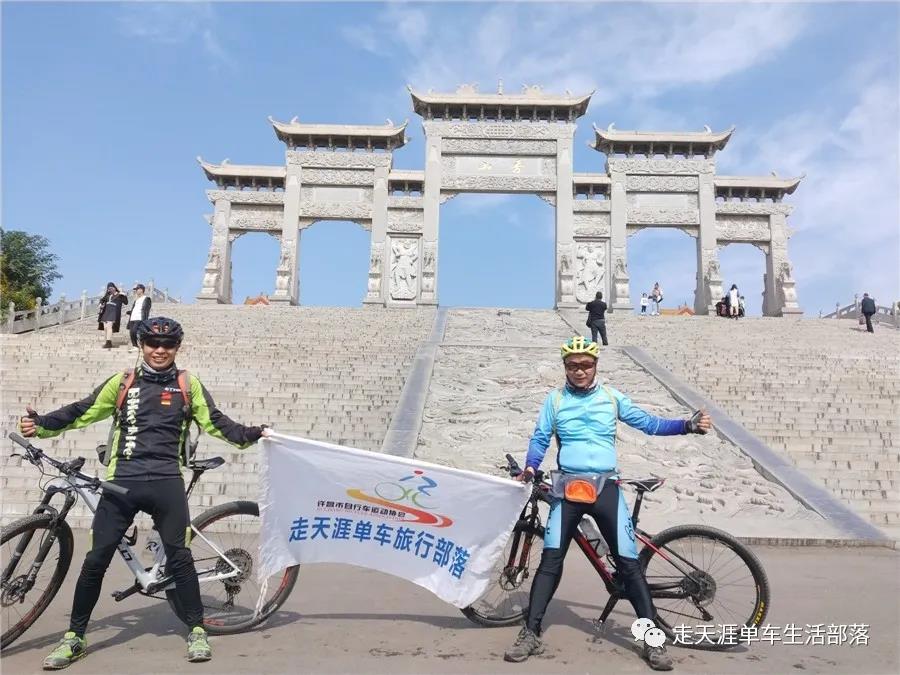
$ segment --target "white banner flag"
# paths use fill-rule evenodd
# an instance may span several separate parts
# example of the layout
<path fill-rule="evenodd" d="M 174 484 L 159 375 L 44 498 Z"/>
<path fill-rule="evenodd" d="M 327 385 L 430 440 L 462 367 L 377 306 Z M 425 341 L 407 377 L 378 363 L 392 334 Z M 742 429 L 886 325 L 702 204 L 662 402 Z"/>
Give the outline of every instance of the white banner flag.
<path fill-rule="evenodd" d="M 259 579 L 264 579 L 291 565 L 320 562 L 348 563 L 385 572 L 414 582 L 458 607 L 466 607 L 483 594 L 492 579 L 491 571 L 506 543 L 531 490 L 513 481 L 393 456 L 277 434 L 262 440 L 263 467 L 260 506 L 262 521 Z"/>

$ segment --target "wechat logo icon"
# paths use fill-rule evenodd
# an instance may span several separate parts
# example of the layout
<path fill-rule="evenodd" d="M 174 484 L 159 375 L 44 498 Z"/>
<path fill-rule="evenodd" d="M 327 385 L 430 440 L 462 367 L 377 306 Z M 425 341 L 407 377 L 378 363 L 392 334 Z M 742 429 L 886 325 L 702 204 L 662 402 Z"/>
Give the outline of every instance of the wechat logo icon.
<path fill-rule="evenodd" d="M 639 618 L 634 621 L 631 627 L 631 632 L 637 642 L 644 641 L 649 647 L 659 647 L 663 646 L 666 640 L 666 636 L 662 630 L 656 627 L 652 620 L 645 618 Z"/>

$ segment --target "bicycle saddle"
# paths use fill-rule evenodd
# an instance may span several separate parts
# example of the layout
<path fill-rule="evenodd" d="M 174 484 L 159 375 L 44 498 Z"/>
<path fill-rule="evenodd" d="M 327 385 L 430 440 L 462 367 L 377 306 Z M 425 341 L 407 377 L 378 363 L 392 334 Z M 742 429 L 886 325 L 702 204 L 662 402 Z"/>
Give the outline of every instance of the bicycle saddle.
<path fill-rule="evenodd" d="M 201 472 L 214 469 L 224 464 L 225 462 L 224 458 L 218 456 L 202 460 L 195 460 L 188 465 L 192 470 Z"/>
<path fill-rule="evenodd" d="M 619 481 L 620 483 L 633 486 L 640 492 L 649 491 L 653 491 L 665 482 L 666 479 L 662 478 L 648 478 L 646 479 L 623 479 Z"/>

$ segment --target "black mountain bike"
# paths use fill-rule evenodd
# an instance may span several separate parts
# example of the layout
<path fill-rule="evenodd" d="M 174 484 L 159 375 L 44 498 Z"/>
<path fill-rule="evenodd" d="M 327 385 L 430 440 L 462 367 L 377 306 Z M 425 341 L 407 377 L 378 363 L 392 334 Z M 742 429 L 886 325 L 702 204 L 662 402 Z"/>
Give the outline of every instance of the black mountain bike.
<path fill-rule="evenodd" d="M 637 527 L 643 495 L 660 487 L 665 479 L 651 478 L 636 480 L 617 480 L 618 484 L 635 487 L 637 494 L 632 514 L 632 522 L 637 539 L 644 545 L 639 554 L 639 561 L 646 578 L 657 613 L 656 625 L 676 644 L 700 649 L 723 650 L 740 644 L 742 635 L 759 627 L 768 613 L 770 592 L 766 574 L 759 560 L 748 548 L 726 532 L 703 525 L 685 525 L 672 527 L 652 536 Z M 474 604 L 461 610 L 469 619 L 484 626 L 509 626 L 522 622 L 526 614 L 532 577 L 540 559 L 544 530 L 539 503 L 550 503 L 549 486 L 542 471 L 537 471 L 530 501 L 524 507 L 506 547 L 495 569 L 496 583 Z M 616 604 L 625 597 L 624 587 L 617 578 L 615 561 L 590 519 L 586 515 L 573 539 L 604 582 L 609 598 L 599 618 L 592 623 L 599 633 Z M 511 455 L 507 454 L 507 469 L 513 478 L 521 474 L 521 469 Z"/>
<path fill-rule="evenodd" d="M 43 463 L 51 465 L 60 475 L 42 485 L 44 497 L 32 514 L 0 529 L 0 546 L 2 573 L 0 580 L 0 610 L 2 614 L 2 648 L 9 646 L 30 627 L 47 608 L 63 583 L 72 559 L 75 538 L 65 518 L 80 496 L 94 513 L 99 502 L 98 490 L 127 495 L 125 488 L 79 472 L 86 460 L 80 457 L 67 462 L 56 461 L 17 433 L 10 433 L 8 437 L 23 448 L 23 457 L 45 475 Z M 193 520 L 190 544 L 200 585 L 205 627 L 210 634 L 227 634 L 245 631 L 262 623 L 284 603 L 294 587 L 298 574 L 298 566 L 287 568 L 280 577 L 269 579 L 263 588 L 255 581 L 258 550 L 259 509 L 256 502 L 234 501 L 208 509 Z M 120 543 L 117 552 L 135 577 L 135 584 L 111 595 L 118 602 L 136 593 L 161 599 L 162 592 L 177 616 L 184 622 L 184 614 L 174 590 L 173 578 L 165 571 L 166 556 L 158 534 L 154 529 L 144 547 L 153 554 L 153 565 L 144 567 L 133 547 L 137 541 L 137 525 Z M 188 496 L 204 472 L 221 466 L 226 461 L 219 456 L 204 460 L 195 460 L 189 466 L 193 473 L 186 491 Z M 59 508 L 50 504 L 57 494 L 64 498 Z"/>

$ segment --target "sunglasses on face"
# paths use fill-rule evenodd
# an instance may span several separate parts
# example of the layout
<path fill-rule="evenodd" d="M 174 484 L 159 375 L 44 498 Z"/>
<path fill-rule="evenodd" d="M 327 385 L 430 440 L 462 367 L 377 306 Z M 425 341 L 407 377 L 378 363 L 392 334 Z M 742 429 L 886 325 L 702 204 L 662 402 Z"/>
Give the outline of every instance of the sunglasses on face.
<path fill-rule="evenodd" d="M 592 370 L 596 367 L 596 363 L 595 362 L 591 363 L 566 363 L 565 366 L 566 371 L 571 372 L 581 371 L 586 372 Z"/>
<path fill-rule="evenodd" d="M 153 349 L 159 348 L 168 349 L 174 349 L 178 347 L 178 343 L 170 339 L 149 337 L 144 339 L 143 344 Z"/>

